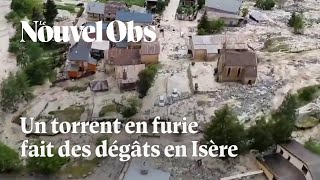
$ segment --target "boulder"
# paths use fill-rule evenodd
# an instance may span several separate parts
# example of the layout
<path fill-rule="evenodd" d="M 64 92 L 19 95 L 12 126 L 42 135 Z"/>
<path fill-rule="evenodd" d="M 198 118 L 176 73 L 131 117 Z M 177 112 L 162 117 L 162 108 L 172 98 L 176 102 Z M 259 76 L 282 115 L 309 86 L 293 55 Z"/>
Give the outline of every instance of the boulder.
<path fill-rule="evenodd" d="M 314 127 L 320 123 L 320 119 L 316 118 L 312 116 L 308 116 L 304 118 L 296 121 L 295 126 L 300 129 L 308 129 Z"/>

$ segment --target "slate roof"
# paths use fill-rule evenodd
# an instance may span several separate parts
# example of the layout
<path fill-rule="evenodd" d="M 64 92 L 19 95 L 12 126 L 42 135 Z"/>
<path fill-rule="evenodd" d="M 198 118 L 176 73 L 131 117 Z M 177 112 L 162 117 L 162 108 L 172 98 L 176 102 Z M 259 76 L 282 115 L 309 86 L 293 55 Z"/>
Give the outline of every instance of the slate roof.
<path fill-rule="evenodd" d="M 69 49 L 68 58 L 71 61 L 91 61 L 91 54 L 90 54 L 92 43 L 85 42 L 84 40 L 80 40 L 80 41 L 76 43 Z"/>
<path fill-rule="evenodd" d="M 224 64 L 227 66 L 256 66 L 257 64 L 257 57 L 255 52 L 249 51 L 245 51 L 241 52 L 228 50 L 224 52 L 225 59 L 224 60 Z"/>
<path fill-rule="evenodd" d="M 314 180 L 315 179 L 320 179 L 320 156 L 315 154 L 308 150 L 304 148 L 304 146 L 294 140 L 292 140 L 288 143 L 279 145 L 285 149 L 297 158 L 307 165 L 310 173 Z"/>
<path fill-rule="evenodd" d="M 160 52 L 160 43 L 157 41 L 153 42 L 145 42 L 141 44 L 140 54 L 143 55 L 158 55 Z"/>
<path fill-rule="evenodd" d="M 219 10 L 230 13 L 238 14 L 241 6 L 243 2 L 243 0 L 206 0 L 205 5 L 206 7 Z"/>
<path fill-rule="evenodd" d="M 209 53 L 218 53 L 218 50 L 223 48 L 223 44 L 226 43 L 226 49 L 248 49 L 247 44 L 246 37 L 242 35 L 238 34 L 228 34 L 224 35 L 206 35 L 196 36 L 192 36 L 191 39 L 193 45 L 193 49 L 197 50 L 198 49 L 204 49 Z"/>
<path fill-rule="evenodd" d="M 95 92 L 102 91 L 107 91 L 109 89 L 107 80 L 106 79 L 104 80 L 95 80 L 90 82 L 90 89 Z"/>
<path fill-rule="evenodd" d="M 149 13 L 142 13 L 134 12 L 118 11 L 115 19 L 121 21 L 125 22 L 134 21 L 136 23 L 140 23 L 151 24 L 153 21 L 153 15 Z"/>
<path fill-rule="evenodd" d="M 87 3 L 86 12 L 91 13 L 100 14 L 104 14 L 105 10 L 105 5 L 104 3 L 96 2 L 89 2 Z"/>
<path fill-rule="evenodd" d="M 140 58 L 141 57 L 140 54 L 139 49 L 134 49 L 116 48 L 112 48 L 109 50 L 108 59 L 111 63 L 111 64 L 120 66 L 127 65 L 134 65 L 139 64 L 141 63 Z"/>
<path fill-rule="evenodd" d="M 287 160 L 283 158 L 284 157 L 279 154 L 270 154 L 272 155 L 267 155 L 262 158 L 257 158 L 258 161 L 264 166 L 275 176 L 276 176 L 277 180 L 306 180 L 305 175 L 304 177 L 303 173 Z"/>
<path fill-rule="evenodd" d="M 104 11 L 106 15 L 106 13 L 110 13 L 114 14 L 118 11 L 123 10 L 128 10 L 128 9 L 127 5 L 123 2 L 109 1 L 111 2 L 107 2 L 105 5 L 105 9 Z"/>

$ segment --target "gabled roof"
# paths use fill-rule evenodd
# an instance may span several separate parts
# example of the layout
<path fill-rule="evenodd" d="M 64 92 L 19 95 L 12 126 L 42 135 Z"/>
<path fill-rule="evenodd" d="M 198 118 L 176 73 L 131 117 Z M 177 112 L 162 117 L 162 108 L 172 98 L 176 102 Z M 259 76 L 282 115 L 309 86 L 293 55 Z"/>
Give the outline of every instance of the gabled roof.
<path fill-rule="evenodd" d="M 231 13 L 238 14 L 241 6 L 243 2 L 243 0 L 206 0 L 205 5 L 206 7 L 215 9 L 220 10 L 222 11 Z"/>
<path fill-rule="evenodd" d="M 107 91 L 109 89 L 107 80 L 106 79 L 104 80 L 95 80 L 90 82 L 90 89 L 95 92 L 102 91 Z"/>
<path fill-rule="evenodd" d="M 128 10 L 128 9 L 127 5 L 123 2 L 110 1 L 106 3 L 105 6 L 105 14 L 110 13 L 114 14 L 118 11 L 124 10 Z"/>
<path fill-rule="evenodd" d="M 141 63 L 139 49 L 134 49 L 116 48 L 111 48 L 109 51 L 108 58 L 110 62 L 114 65 L 120 66 L 127 65 L 134 65 L 139 64 Z"/>
<path fill-rule="evenodd" d="M 264 166 L 279 180 L 306 180 L 305 175 L 304 177 L 303 173 L 287 160 L 283 158 L 284 157 L 279 154 L 272 154 L 268 155 L 262 157 L 264 158 L 257 158 L 258 161 Z"/>
<path fill-rule="evenodd" d="M 104 3 L 96 2 L 91 2 L 93 1 L 87 3 L 86 12 L 91 13 L 100 14 L 104 14 L 105 10 L 105 5 Z"/>
<path fill-rule="evenodd" d="M 288 143 L 279 145 L 288 151 L 290 153 L 307 165 L 310 173 L 314 180 L 315 179 L 320 179 L 320 156 L 315 154 L 308 150 L 304 148 L 301 144 L 294 140 L 292 140 Z"/>
<path fill-rule="evenodd" d="M 245 51 L 241 52 L 228 50 L 224 52 L 225 59 L 224 60 L 224 64 L 227 66 L 256 66 L 257 64 L 257 57 L 255 52 L 249 51 Z"/>
<path fill-rule="evenodd" d="M 68 59 L 71 61 L 91 61 L 91 54 L 90 54 L 92 43 L 85 42 L 84 40 L 80 40 L 80 41 L 74 44 L 69 50 Z"/>
<path fill-rule="evenodd" d="M 151 24 L 153 21 L 153 15 L 149 13 L 143 13 L 133 12 L 119 11 L 118 13 L 117 11 L 116 20 L 117 20 L 125 22 L 134 21 L 136 23 L 140 23 Z"/>
<path fill-rule="evenodd" d="M 153 42 L 143 42 L 141 45 L 140 54 L 143 55 L 158 55 L 160 52 L 160 43 L 157 41 Z"/>

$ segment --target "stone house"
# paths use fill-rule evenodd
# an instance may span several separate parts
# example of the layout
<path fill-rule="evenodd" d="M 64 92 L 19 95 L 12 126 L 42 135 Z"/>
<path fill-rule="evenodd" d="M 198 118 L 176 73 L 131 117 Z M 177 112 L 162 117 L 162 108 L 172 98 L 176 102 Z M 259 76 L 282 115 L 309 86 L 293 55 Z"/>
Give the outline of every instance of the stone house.
<path fill-rule="evenodd" d="M 259 166 L 264 172 L 268 180 L 280 179 L 297 180 L 316 180 L 320 179 L 320 156 L 315 154 L 304 148 L 304 146 L 292 139 L 289 143 L 277 145 L 277 149 L 274 153 L 261 157 L 257 158 L 257 162 Z"/>
<path fill-rule="evenodd" d="M 106 3 L 94 2 L 91 1 L 87 3 L 86 11 L 87 13 L 87 19 L 90 21 L 104 21 L 108 22 L 110 21 L 114 21 L 117 13 L 119 11 L 129 11 L 129 10 L 128 6 L 124 3 L 123 2 L 111 1 Z"/>
<path fill-rule="evenodd" d="M 154 64 L 158 63 L 159 59 L 160 49 L 160 43 L 157 41 L 153 42 L 143 42 L 141 45 L 140 53 L 141 57 L 141 62 L 148 65 L 150 64 Z"/>
<path fill-rule="evenodd" d="M 189 39 L 189 43 L 188 47 L 189 53 L 191 53 L 194 61 L 212 61 L 218 58 L 218 54 L 220 53 L 223 48 L 223 45 L 226 44 L 226 48 L 230 50 L 247 50 L 248 48 L 246 37 L 239 34 L 228 34 L 224 35 L 201 35 L 191 36 Z"/>
<path fill-rule="evenodd" d="M 121 90 L 125 91 L 130 90 L 135 90 L 136 88 L 136 84 L 139 79 L 138 74 L 145 69 L 145 64 L 137 64 L 135 65 L 116 66 L 115 67 L 115 72 L 116 80 L 120 89 Z"/>
<path fill-rule="evenodd" d="M 240 15 L 240 9 L 242 5 L 243 1 L 244 0 L 206 0 L 205 5 L 205 11 L 207 15 L 209 20 L 213 20 L 222 19 L 225 23 L 226 26 L 237 26 L 243 19 Z"/>
<path fill-rule="evenodd" d="M 87 74 L 93 74 L 96 72 L 96 68 L 97 62 L 91 55 L 91 49 L 92 43 L 88 43 L 82 40 L 73 45 L 69 50 L 68 56 L 67 73 L 70 79 L 71 78 L 78 78 Z"/>
<path fill-rule="evenodd" d="M 217 65 L 217 78 L 218 82 L 222 82 L 233 81 L 233 82 L 240 81 L 245 84 L 253 84 L 256 82 L 257 74 L 257 57 L 255 52 L 249 51 L 244 51 L 224 50 L 226 51 L 222 52 L 219 58 Z"/>
<path fill-rule="evenodd" d="M 109 1 L 111 2 L 107 2 L 105 5 L 104 17 L 104 21 L 114 21 L 116 17 L 117 12 L 120 11 L 129 11 L 129 9 L 127 5 L 123 2 Z"/>
<path fill-rule="evenodd" d="M 105 4 L 104 3 L 96 2 L 88 2 L 86 7 L 87 17 L 88 20 L 97 21 L 104 20 L 105 6 Z"/>

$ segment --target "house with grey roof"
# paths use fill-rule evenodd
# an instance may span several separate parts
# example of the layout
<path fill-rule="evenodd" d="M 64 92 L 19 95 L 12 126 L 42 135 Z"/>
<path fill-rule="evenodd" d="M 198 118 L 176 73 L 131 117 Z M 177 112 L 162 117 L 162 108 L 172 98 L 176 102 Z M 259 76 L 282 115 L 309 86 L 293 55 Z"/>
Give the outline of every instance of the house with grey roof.
<path fill-rule="evenodd" d="M 258 164 L 264 172 L 268 179 L 269 180 L 277 179 L 282 180 L 320 180 L 320 156 L 306 149 L 298 141 L 292 140 L 287 143 L 277 145 L 277 149 L 276 149 L 275 153 L 271 154 L 258 158 L 257 157 Z"/>
<path fill-rule="evenodd" d="M 88 19 L 95 20 L 99 21 L 104 19 L 105 9 L 105 5 L 104 3 L 89 1 L 91 2 L 88 2 L 86 7 L 87 17 Z"/>
<path fill-rule="evenodd" d="M 69 50 L 68 55 L 67 73 L 70 78 L 78 78 L 84 75 L 89 73 L 89 74 L 97 72 L 96 71 L 96 66 L 97 62 L 91 55 L 91 49 L 92 43 L 84 42 L 86 41 L 81 40 L 73 45 Z"/>
<path fill-rule="evenodd" d="M 194 60 L 199 61 L 212 61 L 216 59 L 223 48 L 223 45 L 227 46 L 224 48 L 231 50 L 247 50 L 248 48 L 246 37 L 242 35 L 238 34 L 235 34 L 231 33 L 233 34 L 229 34 L 221 35 L 223 34 L 215 35 L 199 35 L 191 36 L 189 39 L 189 53 L 191 53 Z"/>
<path fill-rule="evenodd" d="M 243 20 L 243 19 L 240 15 L 240 11 L 243 0 L 206 0 L 205 5 L 205 11 L 207 15 L 209 20 L 215 20 L 220 19 L 224 21 L 225 25 L 230 26 L 234 26 L 239 25 L 237 24 Z"/>
<path fill-rule="evenodd" d="M 120 21 L 125 22 L 134 21 L 135 25 L 142 25 L 146 26 L 147 25 L 151 25 L 153 22 L 153 15 L 150 13 L 143 13 L 135 12 L 119 11 L 117 14 L 115 19 Z"/>

